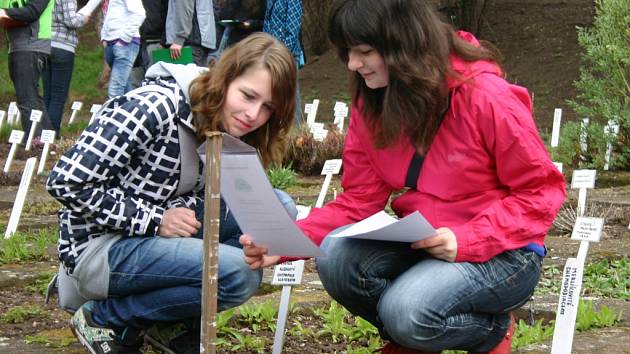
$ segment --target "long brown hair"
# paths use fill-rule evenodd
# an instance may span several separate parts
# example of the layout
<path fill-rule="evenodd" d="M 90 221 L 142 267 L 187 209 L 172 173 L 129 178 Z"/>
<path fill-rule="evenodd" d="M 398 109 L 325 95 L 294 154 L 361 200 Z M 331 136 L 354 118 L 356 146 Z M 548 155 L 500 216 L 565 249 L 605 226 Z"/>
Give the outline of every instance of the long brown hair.
<path fill-rule="evenodd" d="M 337 0 L 332 9 L 328 31 L 329 38 L 338 50 L 339 57 L 347 64 L 349 47 L 363 44 L 371 45 L 382 56 L 389 74 L 388 86 L 371 90 L 357 72 L 352 75 L 351 89 L 354 101 L 360 100 L 362 113 L 371 129 L 376 147 L 385 147 L 397 141 L 404 133 L 415 147 L 423 151 L 427 150 L 438 130 L 441 115 L 447 108 L 448 90 L 446 84 L 447 75 L 456 76 L 450 66 L 449 54 L 454 54 L 467 62 L 483 59 L 499 63 L 499 54 L 493 47 L 475 46 L 461 39 L 450 25 L 440 19 L 437 13 L 428 0 Z"/>
<path fill-rule="evenodd" d="M 189 90 L 191 107 L 194 117 L 194 123 L 199 138 L 204 138 L 206 132 L 222 130 L 224 117 L 223 108 L 229 84 L 251 67 L 259 66 L 268 70 L 271 77 L 272 98 L 274 110 L 269 120 L 258 129 L 243 136 L 241 140 L 258 149 L 262 162 L 265 167 L 275 164 L 280 164 L 287 146 L 287 136 L 294 118 L 297 71 L 293 57 L 286 47 L 270 35 L 263 33 L 254 33 L 223 52 L 218 62 L 212 66 L 209 71 L 200 75 L 192 82 Z"/>

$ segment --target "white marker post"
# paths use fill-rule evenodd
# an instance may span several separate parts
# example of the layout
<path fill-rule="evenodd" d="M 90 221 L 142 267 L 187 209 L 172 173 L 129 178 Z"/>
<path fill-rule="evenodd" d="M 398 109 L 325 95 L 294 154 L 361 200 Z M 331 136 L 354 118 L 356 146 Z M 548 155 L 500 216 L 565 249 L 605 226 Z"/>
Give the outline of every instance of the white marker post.
<path fill-rule="evenodd" d="M 583 259 L 578 252 L 578 257 L 567 259 L 563 273 L 561 290 L 557 310 L 551 354 L 570 354 L 572 349 L 572 345 L 581 291 L 585 257 Z M 599 242 L 603 228 L 603 219 L 599 218 L 583 217 L 578 217 L 574 226 L 571 239 L 581 241 L 580 249 L 584 243 L 588 245 L 591 242 Z M 583 257 L 587 256 L 584 252 Z"/>
<path fill-rule="evenodd" d="M 553 162 L 553 163 L 560 172 L 561 174 L 563 171 L 563 163 L 559 162 Z"/>
<path fill-rule="evenodd" d="M 342 165 L 342 159 L 334 159 L 332 160 L 326 160 L 321 174 L 326 176 L 319 195 L 315 205 L 316 209 L 322 206 L 333 174 L 338 174 Z"/>
<path fill-rule="evenodd" d="M 68 124 L 72 124 L 73 123 L 75 118 L 78 111 L 81 110 L 83 103 L 79 101 L 74 101 L 71 107 L 72 112 L 68 122 Z"/>
<path fill-rule="evenodd" d="M 41 121 L 42 111 L 32 109 L 31 112 L 30 119 L 32 123 L 31 126 L 26 143 L 25 150 L 28 151 L 30 150 L 32 141 L 34 137 L 35 132 L 40 121 Z"/>
<path fill-rule="evenodd" d="M 16 151 L 18 144 L 21 144 L 22 141 L 24 136 L 24 132 L 20 130 L 13 130 L 9 138 L 9 143 L 11 143 L 12 144 L 6 161 L 5 162 L 4 169 L 4 173 L 8 173 L 9 172 L 11 163 Z"/>
<path fill-rule="evenodd" d="M 306 122 L 308 127 L 312 127 L 311 126 L 315 121 L 319 104 L 320 100 L 318 99 L 314 99 L 313 102 L 308 109 Z M 306 107 L 309 107 L 307 103 Z"/>
<path fill-rule="evenodd" d="M 2 110 L 0 110 L 0 129 L 1 129 L 4 123 L 5 115 L 6 117 L 6 112 Z"/>
<path fill-rule="evenodd" d="M 578 217 L 572 233 L 572 238 L 581 241 L 577 257 L 567 259 L 563 273 L 562 283 L 556 316 L 556 321 L 552 345 L 552 354 L 570 354 L 572 345 L 583 275 L 584 265 L 590 242 L 599 242 L 604 220 L 595 218 L 584 218 L 586 199 L 586 191 L 589 187 L 594 189 L 596 170 L 573 170 L 571 189 L 579 188 L 578 207 Z"/>
<path fill-rule="evenodd" d="M 608 123 L 604 129 L 604 133 L 608 141 L 607 144 L 607 148 L 605 158 L 604 170 L 609 170 L 609 165 L 610 159 L 612 152 L 612 145 L 611 141 L 619 132 L 619 124 L 613 121 L 608 121 Z"/>
<path fill-rule="evenodd" d="M 588 136 L 588 132 L 589 118 L 583 118 L 580 127 L 580 145 L 582 154 L 584 155 L 587 153 L 588 143 L 587 145 Z"/>
<path fill-rule="evenodd" d="M 551 147 L 557 147 L 559 142 L 559 138 L 560 128 L 561 123 L 562 109 L 557 107 L 554 111 L 554 115 L 552 132 L 551 143 Z"/>
<path fill-rule="evenodd" d="M 310 131 L 313 136 L 314 140 L 319 141 L 321 141 L 320 142 L 324 140 L 328 133 L 328 132 L 324 127 L 324 123 L 318 123 L 314 122 L 308 127 L 310 127 Z"/>
<path fill-rule="evenodd" d="M 17 124 L 17 117 L 19 110 L 17 106 L 16 102 L 13 101 L 9 103 L 8 112 L 7 123 L 12 125 Z"/>
<path fill-rule="evenodd" d="M 335 104 L 334 109 L 334 120 L 333 124 L 337 125 L 339 131 L 342 132 L 344 127 L 344 121 L 348 114 L 348 107 L 345 103 L 337 101 Z"/>
<path fill-rule="evenodd" d="M 44 144 L 38 167 L 37 174 L 43 173 L 48 152 L 50 144 L 54 143 L 55 136 L 56 132 L 55 130 L 42 130 L 41 140 Z"/>
<path fill-rule="evenodd" d="M 90 110 L 90 113 L 92 113 L 90 120 L 88 124 L 89 125 L 91 125 L 93 122 L 95 118 L 97 113 L 98 113 L 102 106 L 102 105 L 97 104 L 93 104 Z"/>
<path fill-rule="evenodd" d="M 292 286 L 301 284 L 305 260 L 297 260 L 299 261 L 286 262 L 275 266 L 274 273 L 271 285 L 283 285 L 282 289 L 277 322 L 272 353 L 275 354 L 280 354 L 282 351 L 284 340 L 284 335 L 288 314 Z"/>
<path fill-rule="evenodd" d="M 17 229 L 18 224 L 28 190 L 32 177 L 35 165 L 37 159 L 34 157 L 32 157 L 27 160 L 16 197 L 13 207 L 12 211 L 7 228 L 5 232 L 5 239 L 9 238 L 14 234 Z"/>

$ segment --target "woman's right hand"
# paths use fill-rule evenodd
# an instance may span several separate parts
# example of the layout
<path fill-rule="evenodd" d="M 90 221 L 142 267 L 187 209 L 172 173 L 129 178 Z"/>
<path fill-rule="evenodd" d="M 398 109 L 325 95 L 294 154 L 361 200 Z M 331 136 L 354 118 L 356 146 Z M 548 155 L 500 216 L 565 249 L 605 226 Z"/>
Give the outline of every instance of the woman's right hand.
<path fill-rule="evenodd" d="M 182 207 L 166 209 L 162 217 L 162 221 L 157 231 L 157 235 L 164 237 L 189 237 L 195 235 L 200 227 L 203 225 L 196 218 L 195 211 L 191 209 Z"/>
<path fill-rule="evenodd" d="M 280 259 L 280 256 L 267 256 L 268 249 L 264 247 L 255 245 L 253 241 L 249 235 L 240 235 L 239 242 L 243 245 L 243 249 L 245 256 L 245 261 L 249 266 L 253 270 L 270 266 L 277 264 Z"/>

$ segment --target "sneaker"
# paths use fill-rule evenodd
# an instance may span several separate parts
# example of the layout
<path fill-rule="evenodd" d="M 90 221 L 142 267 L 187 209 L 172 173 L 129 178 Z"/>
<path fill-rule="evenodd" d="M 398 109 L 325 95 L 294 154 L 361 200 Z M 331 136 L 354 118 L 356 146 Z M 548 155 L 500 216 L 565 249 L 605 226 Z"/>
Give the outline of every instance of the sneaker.
<path fill-rule="evenodd" d="M 403 347 L 393 342 L 389 342 L 383 347 L 377 350 L 373 353 L 390 354 L 428 354 L 439 353 L 437 352 L 424 351 Z"/>
<path fill-rule="evenodd" d="M 500 343 L 488 352 L 473 353 L 476 354 L 510 354 L 511 346 L 515 329 L 515 318 L 513 314 L 514 313 L 510 313 L 510 324 L 505 334 Z"/>
<path fill-rule="evenodd" d="M 166 354 L 200 354 L 200 330 L 199 326 L 189 325 L 180 322 L 173 324 L 161 324 L 155 325 L 149 328 L 145 336 L 145 341 L 155 349 Z"/>
<path fill-rule="evenodd" d="M 87 302 L 76 311 L 71 320 L 71 329 L 74 334 L 82 345 L 92 354 L 130 354 L 141 353 L 140 348 L 143 345 L 141 332 L 138 330 L 127 328 L 121 331 L 117 334 L 113 329 L 102 327 L 94 323 L 92 319 L 92 302 Z"/>

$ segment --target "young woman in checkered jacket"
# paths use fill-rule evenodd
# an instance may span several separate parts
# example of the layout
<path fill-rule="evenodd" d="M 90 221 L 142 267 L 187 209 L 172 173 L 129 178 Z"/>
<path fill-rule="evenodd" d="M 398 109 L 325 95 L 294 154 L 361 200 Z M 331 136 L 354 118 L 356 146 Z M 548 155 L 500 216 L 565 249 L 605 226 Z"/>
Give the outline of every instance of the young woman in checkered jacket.
<path fill-rule="evenodd" d="M 196 151 L 207 131 L 219 130 L 239 138 L 257 148 L 264 166 L 281 162 L 295 108 L 296 66 L 291 54 L 280 42 L 266 34 L 260 33 L 249 37 L 223 53 L 221 58 L 211 69 L 158 62 L 149 69 L 143 86 L 107 101 L 73 147 L 63 155 L 51 173 L 47 185 L 48 191 L 64 205 L 60 213 L 58 252 L 62 264 L 59 274 L 60 306 L 75 312 L 70 325 L 78 338 L 92 353 L 137 352 L 142 342 L 141 332 L 152 325 L 185 321 L 197 326 L 201 312 L 202 252 L 200 213 L 203 202 L 203 165 Z M 222 310 L 242 304 L 258 289 L 263 272 L 248 268 L 238 241 L 241 232 L 222 204 L 219 256 L 218 308 Z M 295 205 L 288 194 L 277 193 L 290 214 L 296 215 Z M 199 351 L 199 329 L 192 329 L 186 343 Z"/>

